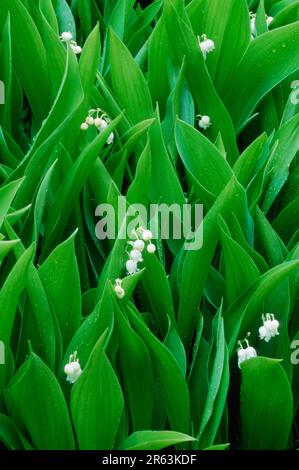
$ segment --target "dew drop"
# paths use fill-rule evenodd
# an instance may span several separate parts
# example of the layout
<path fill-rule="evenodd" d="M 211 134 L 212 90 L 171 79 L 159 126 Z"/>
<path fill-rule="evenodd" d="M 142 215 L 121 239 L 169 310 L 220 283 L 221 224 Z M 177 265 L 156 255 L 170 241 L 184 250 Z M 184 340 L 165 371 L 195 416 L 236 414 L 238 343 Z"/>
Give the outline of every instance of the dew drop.
<path fill-rule="evenodd" d="M 274 47 L 272 50 L 272 53 L 276 53 L 277 51 L 276 47 L 275 49 Z"/>
<path fill-rule="evenodd" d="M 286 48 L 287 47 L 287 43 L 285 42 L 283 42 L 282 45 L 283 48 Z"/>

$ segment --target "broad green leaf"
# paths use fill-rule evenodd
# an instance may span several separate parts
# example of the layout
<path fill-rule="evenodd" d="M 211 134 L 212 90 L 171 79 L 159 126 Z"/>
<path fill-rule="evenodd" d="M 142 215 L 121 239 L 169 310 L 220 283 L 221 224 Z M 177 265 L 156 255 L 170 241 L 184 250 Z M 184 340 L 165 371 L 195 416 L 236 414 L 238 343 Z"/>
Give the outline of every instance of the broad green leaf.
<path fill-rule="evenodd" d="M 219 220 L 223 258 L 225 266 L 225 274 L 228 304 L 232 303 L 249 287 L 260 277 L 260 273 L 254 262 L 249 255 L 231 236 L 228 228 L 223 219 L 219 215 Z"/>
<path fill-rule="evenodd" d="M 82 152 L 76 161 L 71 171 L 66 180 L 62 185 L 53 204 L 51 212 L 46 226 L 45 237 L 46 241 L 45 241 L 43 253 L 44 257 L 50 250 L 54 244 L 62 235 L 65 227 L 71 214 L 73 207 L 73 200 L 77 198 L 90 173 L 92 166 L 106 142 L 110 134 L 115 128 L 123 116 L 121 115 L 109 124 L 107 128 L 96 137 Z"/>
<path fill-rule="evenodd" d="M 25 450 L 23 439 L 25 439 L 21 435 L 19 431 L 16 427 L 13 421 L 7 416 L 3 414 L 0 414 L 0 441 L 10 450 Z"/>
<path fill-rule="evenodd" d="M 154 398 L 154 382 L 152 361 L 147 348 L 143 341 L 134 331 L 118 306 L 115 309 L 116 324 L 119 340 L 121 372 L 124 383 L 125 400 L 127 404 L 132 423 L 132 427 L 134 431 L 149 429 L 152 427 L 152 422 Z"/>
<path fill-rule="evenodd" d="M 49 80 L 46 57 L 46 52 L 41 37 L 35 24 L 28 11 L 20 0 L 16 0 L 12 2 L 9 0 L 2 0 L 0 7 L 0 18 L 6 19 L 9 11 L 11 16 L 12 46 L 15 67 L 36 118 L 40 122 L 45 118 L 50 108 L 49 95 L 43 91 L 49 88 Z M 34 70 L 34 80 L 32 80 L 32 70 Z M 30 68 L 27 64 L 30 63 Z"/>
<path fill-rule="evenodd" d="M 165 21 L 170 46 L 170 55 L 179 68 L 181 67 L 184 57 L 186 65 L 186 79 L 195 103 L 197 113 L 210 116 L 211 120 L 213 124 L 207 132 L 208 137 L 215 140 L 220 132 L 223 137 L 225 147 L 228 153 L 228 161 L 234 161 L 238 155 L 232 121 L 228 113 L 221 100 L 216 92 L 206 68 L 204 58 L 199 49 L 198 40 L 192 30 L 192 27 L 183 8 L 181 0 L 167 0 L 165 4 L 163 21 Z M 202 86 L 198 86 L 199 76 L 201 85 Z"/>
<path fill-rule="evenodd" d="M 237 130 L 243 125 L 250 116 L 262 98 L 279 83 L 298 69 L 297 61 L 293 52 L 299 45 L 299 21 L 291 25 L 283 27 L 262 35 L 255 39 L 251 42 L 242 59 L 238 65 L 232 78 L 233 87 L 228 88 L 226 94 L 223 98 L 232 118 Z M 235 90 L 242 90 L 242 100 L 236 99 Z"/>
<path fill-rule="evenodd" d="M 35 448 L 39 450 L 71 450 L 75 447 L 71 422 L 66 403 L 61 389 L 55 377 L 50 370 L 37 355 L 31 352 L 29 358 L 18 371 L 10 384 L 6 393 L 6 402 L 9 415 L 18 426 L 21 431 L 28 432 Z"/>
<path fill-rule="evenodd" d="M 120 104 L 126 111 L 127 115 L 134 124 L 145 119 L 151 118 L 153 113 L 151 99 L 147 83 L 141 71 L 126 47 L 111 29 L 109 37 L 110 43 L 110 57 L 111 75 L 113 87 Z"/>
<path fill-rule="evenodd" d="M 0 323 L 1 339 L 5 344 L 9 345 L 14 320 L 19 298 L 20 295 L 25 288 L 27 283 L 27 276 L 28 268 L 33 256 L 34 250 L 34 245 L 27 249 L 24 253 L 18 260 L 7 277 L 0 291 Z"/>
<path fill-rule="evenodd" d="M 80 277 L 78 265 L 75 252 L 75 233 L 70 238 L 54 249 L 53 251 L 40 267 L 38 271 L 40 277 L 46 293 L 53 307 L 59 326 L 63 341 L 64 348 L 68 345 L 72 337 L 79 327 L 81 318 L 81 298 Z"/>
<path fill-rule="evenodd" d="M 176 128 L 176 141 L 179 153 L 186 168 L 191 175 L 196 180 L 207 190 L 213 194 L 216 198 L 221 192 L 227 184 L 233 173 L 229 165 L 218 150 L 207 138 L 190 126 L 181 121 L 177 121 Z"/>
<path fill-rule="evenodd" d="M 187 11 L 195 33 L 199 35 L 206 34 L 208 38 L 212 39 L 215 44 L 215 50 L 207 57 L 207 64 L 211 78 L 213 79 L 214 85 L 220 96 L 226 92 L 227 87 L 230 87 L 230 81 L 236 66 L 241 59 L 250 41 L 250 25 L 248 8 L 245 0 L 226 0 L 225 2 L 221 0 L 195 0 L 188 5 Z"/>
<path fill-rule="evenodd" d="M 190 250 L 186 251 L 184 258 L 179 282 L 180 286 L 180 299 L 178 319 L 178 324 L 181 337 L 186 345 L 190 346 L 190 342 L 197 316 L 198 316 L 198 307 L 204 288 L 205 281 L 209 271 L 210 264 L 214 255 L 215 250 L 219 240 L 219 232 L 217 226 L 218 215 L 220 214 L 225 218 L 231 216 L 232 210 L 240 221 L 243 220 L 243 226 L 246 225 L 247 216 L 246 201 L 243 187 L 233 177 L 226 187 L 219 196 L 210 210 L 204 218 L 202 225 L 197 230 L 197 234 L 203 228 L 204 232 L 204 236 L 210 243 L 204 243 L 202 248 L 198 250 Z M 193 287 L 196 280 L 196 288 Z"/>
<path fill-rule="evenodd" d="M 297 271 L 299 266 L 299 261 L 289 261 L 291 262 L 286 262 L 273 268 L 263 275 L 240 297 L 225 311 L 223 315 L 225 323 L 226 336 L 230 353 L 232 353 L 238 337 L 244 337 L 250 329 L 249 326 L 254 320 L 257 327 L 258 326 L 257 321 L 260 323 L 261 314 L 263 313 L 263 308 L 265 301 L 269 295 L 271 295 L 275 288 L 281 284 L 290 274 Z"/>
<path fill-rule="evenodd" d="M 168 417 L 169 422 L 172 430 L 182 432 L 188 433 L 190 428 L 190 403 L 188 387 L 182 375 L 178 365 L 172 354 L 168 350 L 150 331 L 136 314 L 129 310 L 129 316 L 131 323 L 138 334 L 143 340 L 147 346 L 151 355 L 155 374 L 158 382 L 160 386 L 160 390 Z M 172 392 L 176 389 L 176 393 Z"/>
<path fill-rule="evenodd" d="M 106 450 L 113 449 L 124 405 L 123 394 L 117 377 L 105 353 L 105 346 L 106 334 L 103 334 L 100 338 L 95 346 L 79 380 L 73 387 L 71 397 L 71 407 L 73 420 L 80 450 Z"/>
<path fill-rule="evenodd" d="M 241 419 L 242 441 L 242 448 L 249 450 L 281 450 L 288 448 L 288 440 L 291 428 L 293 405 L 292 392 L 285 373 L 278 360 L 270 359 L 262 357 L 258 357 L 244 362 L 241 367 L 242 371 L 241 398 Z"/>

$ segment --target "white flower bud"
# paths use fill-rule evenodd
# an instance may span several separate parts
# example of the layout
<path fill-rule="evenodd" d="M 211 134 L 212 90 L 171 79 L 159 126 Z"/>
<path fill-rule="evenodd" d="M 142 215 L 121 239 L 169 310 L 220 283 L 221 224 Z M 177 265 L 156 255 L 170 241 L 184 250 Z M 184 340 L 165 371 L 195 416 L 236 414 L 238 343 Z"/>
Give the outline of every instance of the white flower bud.
<path fill-rule="evenodd" d="M 125 293 L 124 289 L 120 286 L 115 286 L 115 290 L 114 288 L 116 294 L 119 299 L 120 299 L 124 298 L 125 294 Z"/>
<path fill-rule="evenodd" d="M 149 230 L 144 230 L 142 233 L 142 237 L 144 241 L 151 241 L 153 237 L 153 235 L 151 231 Z"/>
<path fill-rule="evenodd" d="M 93 125 L 94 123 L 94 118 L 92 116 L 88 116 L 86 119 L 86 123 L 89 125 Z"/>
<path fill-rule="evenodd" d="M 147 252 L 150 254 L 154 254 L 156 251 L 156 246 L 154 244 L 150 243 L 147 247 Z"/>
<path fill-rule="evenodd" d="M 73 39 L 71 38 L 73 37 L 71 32 L 63 32 L 60 37 L 60 38 L 63 42 L 67 42 Z"/>
<path fill-rule="evenodd" d="M 211 126 L 211 120 L 209 116 L 205 115 L 202 115 L 198 123 L 198 126 L 203 129 L 205 130 Z"/>
<path fill-rule="evenodd" d="M 267 24 L 268 28 L 274 19 L 272 16 L 268 16 L 266 20 Z"/>
<path fill-rule="evenodd" d="M 110 134 L 107 140 L 107 144 L 110 145 L 113 143 L 114 139 L 114 134 L 113 132 L 111 133 Z"/>
<path fill-rule="evenodd" d="M 77 55 L 81 53 L 82 52 L 82 48 L 75 43 L 70 45 L 72 46 L 71 47 L 75 54 Z"/>
<path fill-rule="evenodd" d="M 82 131 L 83 129 L 85 132 L 88 128 L 89 127 L 87 123 L 85 122 L 83 123 L 82 123 L 80 127 Z"/>

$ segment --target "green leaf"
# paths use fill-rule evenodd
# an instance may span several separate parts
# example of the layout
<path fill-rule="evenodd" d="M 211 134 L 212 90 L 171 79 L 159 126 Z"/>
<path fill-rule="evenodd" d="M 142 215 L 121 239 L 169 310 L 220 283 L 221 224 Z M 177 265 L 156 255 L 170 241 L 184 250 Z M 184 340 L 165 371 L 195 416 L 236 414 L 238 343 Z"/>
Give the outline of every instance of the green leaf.
<path fill-rule="evenodd" d="M 100 151 L 102 150 L 110 134 L 115 128 L 122 118 L 122 114 L 109 124 L 107 128 L 96 137 L 82 152 L 74 164 L 65 182 L 61 186 L 59 191 L 52 206 L 51 212 L 46 226 L 45 235 L 45 241 L 43 253 L 44 257 L 50 250 L 59 237 L 61 237 L 73 209 L 73 201 L 78 197 L 81 190 L 88 177 L 92 167 L 96 160 Z"/>
<path fill-rule="evenodd" d="M 230 235 L 228 228 L 223 219 L 219 215 L 219 221 L 221 237 L 222 253 L 225 266 L 227 295 L 228 304 L 232 303 L 249 287 L 260 277 L 260 273 L 254 262 L 249 255 Z"/>
<path fill-rule="evenodd" d="M 9 345 L 16 309 L 18 304 L 19 296 L 25 288 L 27 283 L 27 271 L 32 259 L 34 251 L 34 246 L 30 246 L 18 260 L 7 277 L 0 291 L 0 309 L 1 313 L 0 322 L 1 339 L 5 344 Z"/>
<path fill-rule="evenodd" d="M 38 271 L 40 277 L 46 293 L 50 302 L 53 307 L 59 325 L 64 347 L 68 345 L 72 337 L 79 327 L 81 319 L 81 299 L 80 276 L 75 251 L 75 232 L 68 240 L 56 247 L 46 260 L 40 267 Z M 59 271 L 59 277 L 57 274 Z"/>
<path fill-rule="evenodd" d="M 24 180 L 24 178 L 14 181 L 0 188 L 0 227 L 1 227 L 5 216 L 6 216 L 11 206 L 15 196 L 21 185 Z"/>
<path fill-rule="evenodd" d="M 125 400 L 127 403 L 129 413 L 131 417 L 132 427 L 134 431 L 147 429 L 151 429 L 152 424 L 154 397 L 154 382 L 152 362 L 147 347 L 143 341 L 134 331 L 120 309 L 116 304 L 115 311 L 116 325 L 119 339 L 120 357 L 121 372 L 124 383 Z M 139 379 L 142 375 L 142 380 Z"/>
<path fill-rule="evenodd" d="M 223 315 L 225 322 L 225 326 L 226 336 L 229 348 L 230 354 L 232 353 L 238 337 L 244 337 L 248 331 L 251 331 L 250 325 L 254 321 L 257 327 L 260 322 L 261 315 L 263 312 L 263 307 L 268 296 L 270 296 L 276 287 L 280 285 L 292 272 L 297 272 L 299 265 L 299 261 L 289 261 L 273 268 L 259 278 L 256 282 L 225 311 Z"/>
<path fill-rule="evenodd" d="M 279 450 L 288 448 L 288 440 L 291 428 L 293 408 L 293 402 L 291 389 L 285 373 L 278 360 L 270 359 L 262 357 L 258 357 L 244 362 L 241 367 L 242 371 L 241 400 L 241 417 L 242 439 L 242 448 L 248 450 Z"/>
<path fill-rule="evenodd" d="M 178 334 L 176 329 L 173 324 L 169 320 L 169 327 L 164 342 L 165 345 L 173 355 L 177 362 L 180 368 L 183 377 L 186 377 L 187 365 L 187 361 L 184 346 Z"/>
<path fill-rule="evenodd" d="M 233 175 L 231 168 L 216 147 L 204 136 L 192 127 L 186 124 L 182 121 L 177 121 L 176 128 L 176 141 L 179 153 L 186 168 L 193 178 L 197 181 L 207 190 L 213 194 L 215 198 L 219 195 Z"/>
<path fill-rule="evenodd" d="M 177 363 L 173 356 L 165 346 L 156 338 L 139 318 L 132 311 L 128 311 L 130 320 L 135 330 L 145 343 L 148 348 L 152 358 L 155 374 L 160 386 L 160 390 L 172 430 L 182 432 L 188 433 L 190 428 L 190 404 L 188 388 Z M 172 392 L 176 389 L 176 393 Z"/>
<path fill-rule="evenodd" d="M 251 42 L 241 61 L 236 68 L 235 73 L 232 79 L 234 86 L 229 88 L 224 98 L 225 105 L 226 104 L 237 130 L 239 130 L 251 115 L 257 105 L 263 97 L 279 83 L 298 69 L 298 64 L 293 51 L 299 47 L 299 21 L 291 25 L 286 26 L 262 35 Z M 242 90 L 242 100 L 236 99 L 235 90 Z"/>
<path fill-rule="evenodd" d="M 155 255 L 145 252 L 143 253 L 145 268 L 146 268 L 142 278 L 142 284 L 144 289 L 147 294 L 156 323 L 163 335 L 167 333 L 170 319 L 175 326 L 176 324 L 174 309 L 171 291 L 164 267 Z"/>
<path fill-rule="evenodd" d="M 213 445 L 220 425 L 227 397 L 229 382 L 229 361 L 227 348 L 224 333 L 224 323 L 221 314 L 222 309 L 220 308 L 218 313 L 213 322 L 213 332 L 214 348 L 210 352 L 209 361 L 211 361 L 211 355 L 212 357 L 212 370 L 211 375 L 209 378 L 209 386 L 200 426 L 199 435 L 198 433 L 199 448 L 204 448 Z"/>
<path fill-rule="evenodd" d="M 21 430 L 28 432 L 35 448 L 39 450 L 70 450 L 74 449 L 74 440 L 70 418 L 65 400 L 63 394 L 55 377 L 50 370 L 36 354 L 31 353 L 28 359 L 18 371 L 10 384 L 6 393 L 6 402 L 9 414 Z"/>
<path fill-rule="evenodd" d="M 207 37 L 213 40 L 215 44 L 215 49 L 207 58 L 207 64 L 211 78 L 213 79 L 214 85 L 220 96 L 226 92 L 227 87 L 230 87 L 231 79 L 236 66 L 241 59 L 250 41 L 250 25 L 248 9 L 246 0 L 227 0 L 224 2 L 221 0 L 202 0 L 193 2 L 187 7 L 187 11 L 194 30 L 196 34 L 201 35 L 205 33 Z"/>
<path fill-rule="evenodd" d="M 164 14 L 164 18 L 168 35 L 168 40 L 171 45 L 170 50 L 170 55 L 178 67 L 181 67 L 184 57 L 186 65 L 186 79 L 195 103 L 197 113 L 210 116 L 213 125 L 207 131 L 207 136 L 213 140 L 215 140 L 220 132 L 224 140 L 224 145 L 228 153 L 228 161 L 234 161 L 238 154 L 233 126 L 231 119 L 219 96 L 216 92 L 206 68 L 203 56 L 200 52 L 198 42 L 187 16 L 183 9 L 181 0 L 168 0 L 165 3 Z M 200 76 L 201 86 L 198 86 L 198 80 Z"/>
<path fill-rule="evenodd" d="M 267 169 L 270 174 L 269 182 L 265 191 L 263 201 L 262 208 L 266 214 L 288 178 L 289 172 L 289 168 L 299 149 L 299 138 L 298 134 L 299 118 L 299 113 L 282 126 L 275 135 L 274 138 L 278 143 L 277 147 L 276 147 L 267 167 Z"/>
<path fill-rule="evenodd" d="M 226 187 L 219 196 L 210 210 L 204 218 L 203 222 L 197 230 L 197 235 L 203 228 L 205 237 L 210 243 L 204 243 L 201 249 L 186 251 L 183 262 L 180 280 L 180 300 L 178 318 L 178 324 L 181 338 L 183 339 L 185 345 L 189 346 L 194 327 L 198 313 L 198 306 L 202 296 L 205 282 L 216 247 L 219 240 L 219 232 L 217 228 L 219 214 L 226 218 L 231 216 L 232 208 L 238 219 L 243 221 L 243 226 L 246 225 L 247 214 L 246 209 L 246 201 L 243 187 L 233 177 Z M 191 287 L 194 285 L 195 279 L 197 284 L 196 289 Z"/>
<path fill-rule="evenodd" d="M 122 392 L 118 379 L 105 353 L 105 347 L 106 333 L 104 333 L 95 346 L 79 380 L 73 387 L 71 397 L 71 410 L 80 450 L 106 450 L 113 449 L 123 409 L 124 404 Z"/>
<path fill-rule="evenodd" d="M 182 443 L 187 442 L 195 441 L 195 439 L 188 435 L 172 431 L 140 431 L 130 435 L 121 445 L 119 450 L 129 450 L 133 451 L 140 450 L 158 450 L 175 445 Z"/>
<path fill-rule="evenodd" d="M 110 56 L 111 76 L 113 87 L 120 104 L 126 112 L 133 124 L 152 117 L 153 112 L 150 94 L 144 76 L 128 50 L 122 42 L 110 28 L 110 33 L 109 37 L 110 43 Z"/>
<path fill-rule="evenodd" d="M 27 10 L 20 0 L 16 0 L 12 2 L 9 0 L 2 0 L 0 7 L 0 18 L 7 18 L 7 13 L 10 12 L 11 16 L 12 44 L 14 64 L 35 116 L 40 123 L 43 120 L 49 111 L 50 106 L 49 95 L 43 91 L 49 88 L 49 79 L 47 67 L 46 52 L 38 30 L 32 18 Z M 34 82 L 32 79 L 32 70 L 34 74 Z"/>

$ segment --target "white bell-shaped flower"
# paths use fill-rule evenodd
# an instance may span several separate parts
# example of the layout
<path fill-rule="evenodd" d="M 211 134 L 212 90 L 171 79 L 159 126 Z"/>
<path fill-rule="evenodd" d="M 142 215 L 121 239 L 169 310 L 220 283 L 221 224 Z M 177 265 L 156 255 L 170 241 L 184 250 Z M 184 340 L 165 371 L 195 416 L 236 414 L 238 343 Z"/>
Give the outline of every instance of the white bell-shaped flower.
<path fill-rule="evenodd" d="M 67 31 L 61 34 L 60 38 L 62 42 L 67 42 L 71 41 L 73 37 L 71 32 Z"/>
<path fill-rule="evenodd" d="M 73 384 L 78 380 L 82 373 L 82 372 L 79 360 L 77 357 L 77 352 L 73 352 L 75 353 L 71 355 L 69 359 L 69 363 L 65 365 L 64 370 L 64 371 L 67 376 L 66 380 L 72 384 Z"/>
<path fill-rule="evenodd" d="M 215 44 L 213 40 L 208 38 L 207 37 L 205 34 L 201 37 L 203 38 L 202 42 L 199 37 L 199 46 L 204 57 L 205 59 L 207 55 L 208 54 L 215 50 Z"/>
<path fill-rule="evenodd" d="M 125 291 L 122 286 L 122 280 L 120 279 L 116 279 L 115 284 L 114 290 L 116 294 L 119 299 L 123 299 L 125 295 Z"/>
<path fill-rule="evenodd" d="M 200 118 L 198 122 L 198 126 L 203 129 L 205 130 L 209 128 L 212 124 L 211 122 L 211 118 L 209 116 L 205 115 L 201 116 L 199 116 Z"/>
<path fill-rule="evenodd" d="M 274 314 L 267 313 L 267 314 L 262 316 L 263 324 L 259 329 L 259 335 L 260 339 L 266 341 L 264 342 L 269 342 L 271 338 L 275 337 L 275 336 L 279 335 L 278 329 L 279 327 L 279 321 L 275 318 Z"/>
<path fill-rule="evenodd" d="M 239 348 L 237 352 L 238 360 L 238 367 L 241 368 L 241 364 L 246 361 L 254 358 L 257 357 L 257 353 L 255 349 L 251 346 L 250 346 L 248 341 L 246 338 L 244 341 L 240 341 L 238 342 L 239 346 Z M 246 346 L 244 349 L 243 344 L 244 342 Z"/>

